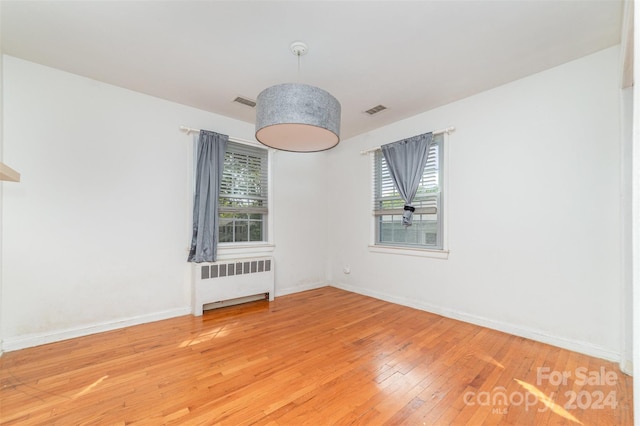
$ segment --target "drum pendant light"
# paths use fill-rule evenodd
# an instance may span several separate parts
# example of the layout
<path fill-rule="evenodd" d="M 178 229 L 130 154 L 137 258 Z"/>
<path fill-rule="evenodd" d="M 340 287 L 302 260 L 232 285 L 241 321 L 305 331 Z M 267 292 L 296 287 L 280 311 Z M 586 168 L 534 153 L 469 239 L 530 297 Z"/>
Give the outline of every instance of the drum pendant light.
<path fill-rule="evenodd" d="M 341 115 L 341 106 L 337 99 L 324 90 L 313 86 L 299 83 L 286 83 L 269 87 L 258 95 L 256 103 L 256 139 L 264 145 L 281 150 L 297 152 L 314 152 L 326 150 L 335 147 L 339 142 L 339 135 Z M 303 42 L 294 42 L 290 47 L 292 52 L 298 59 L 309 50 Z"/>

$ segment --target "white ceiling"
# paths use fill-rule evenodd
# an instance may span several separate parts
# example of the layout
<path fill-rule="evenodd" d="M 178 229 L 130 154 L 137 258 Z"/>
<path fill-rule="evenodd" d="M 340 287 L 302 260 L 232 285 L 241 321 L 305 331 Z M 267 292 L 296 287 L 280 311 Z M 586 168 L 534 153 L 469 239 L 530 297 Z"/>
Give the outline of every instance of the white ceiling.
<path fill-rule="evenodd" d="M 622 2 L 617 0 L 509 1 L 201 1 L 2 1 L 2 49 L 4 53 L 161 98 L 253 123 L 255 110 L 233 102 L 237 95 L 255 99 L 260 91 L 274 84 L 297 81 L 297 59 L 289 50 L 290 43 L 300 39 L 309 45 L 309 53 L 301 58 L 300 82 L 316 85 L 332 93 L 342 104 L 342 140 L 347 138 L 549 68 L 617 44 L 621 33 Z M 371 117 L 362 112 L 381 103 L 390 109 Z"/>

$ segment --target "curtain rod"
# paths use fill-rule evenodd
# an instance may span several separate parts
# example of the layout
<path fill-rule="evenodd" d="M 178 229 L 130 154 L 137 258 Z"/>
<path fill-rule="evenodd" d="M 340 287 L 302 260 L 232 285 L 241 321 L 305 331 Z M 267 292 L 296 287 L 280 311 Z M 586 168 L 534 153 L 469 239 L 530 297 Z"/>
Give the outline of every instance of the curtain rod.
<path fill-rule="evenodd" d="M 259 142 L 240 138 L 229 136 L 229 140 L 233 142 L 236 142 L 248 144 L 259 146 Z M 191 133 L 199 133 L 200 129 L 189 128 L 189 127 L 184 126 L 180 126 L 179 129 L 184 132 L 188 135 Z"/>
<path fill-rule="evenodd" d="M 433 135 L 446 134 L 444 133 L 449 134 L 455 131 L 457 129 L 456 128 L 452 126 L 447 128 L 435 131 L 432 132 Z M 381 148 L 382 147 L 379 146 L 371 148 L 362 151 L 359 153 L 363 155 L 371 153 L 381 149 Z"/>

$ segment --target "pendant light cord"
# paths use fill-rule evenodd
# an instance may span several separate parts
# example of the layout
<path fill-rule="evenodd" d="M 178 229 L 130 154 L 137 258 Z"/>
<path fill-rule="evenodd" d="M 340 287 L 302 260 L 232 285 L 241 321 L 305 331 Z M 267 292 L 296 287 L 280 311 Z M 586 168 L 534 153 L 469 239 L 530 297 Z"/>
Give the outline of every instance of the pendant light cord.
<path fill-rule="evenodd" d="M 290 48 L 291 52 L 297 57 L 297 75 L 296 79 L 297 83 L 300 83 L 301 57 L 302 55 L 306 54 L 308 49 L 306 44 L 299 41 L 291 43 Z"/>

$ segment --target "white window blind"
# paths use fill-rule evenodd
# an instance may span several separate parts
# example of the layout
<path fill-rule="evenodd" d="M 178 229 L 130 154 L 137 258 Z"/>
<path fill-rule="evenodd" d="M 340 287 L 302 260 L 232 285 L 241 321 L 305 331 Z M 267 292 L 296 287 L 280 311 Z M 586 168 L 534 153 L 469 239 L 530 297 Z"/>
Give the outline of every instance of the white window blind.
<path fill-rule="evenodd" d="M 223 174 L 220 189 L 220 212 L 237 213 L 258 213 L 267 214 L 268 187 L 267 176 L 267 150 L 233 142 L 229 142 L 225 156 Z"/>
<path fill-rule="evenodd" d="M 233 142 L 228 142 L 227 149 L 225 154 L 223 174 L 220 188 L 219 207 L 220 223 L 219 242 L 237 242 L 266 241 L 266 216 L 268 212 L 268 153 L 265 149 Z"/>
<path fill-rule="evenodd" d="M 402 224 L 403 207 L 405 203 L 395 187 L 386 162 L 381 150 L 375 151 L 373 168 L 374 204 L 372 210 L 375 217 L 376 227 L 376 244 L 386 244 L 406 246 L 420 246 L 428 248 L 442 248 L 441 204 L 442 186 L 442 149 L 443 135 L 435 135 L 431 145 L 427 162 L 415 197 L 411 204 L 415 207 L 412 226 L 406 228 Z"/>

